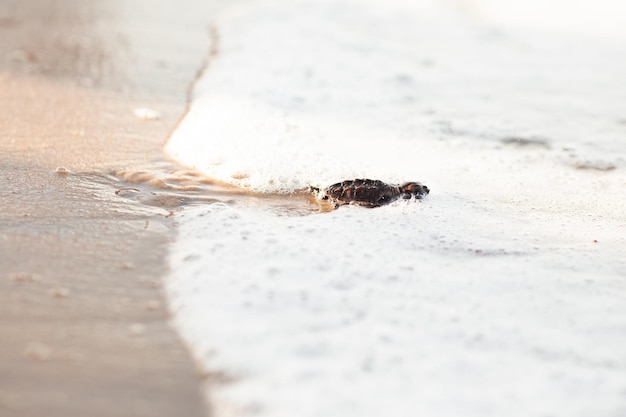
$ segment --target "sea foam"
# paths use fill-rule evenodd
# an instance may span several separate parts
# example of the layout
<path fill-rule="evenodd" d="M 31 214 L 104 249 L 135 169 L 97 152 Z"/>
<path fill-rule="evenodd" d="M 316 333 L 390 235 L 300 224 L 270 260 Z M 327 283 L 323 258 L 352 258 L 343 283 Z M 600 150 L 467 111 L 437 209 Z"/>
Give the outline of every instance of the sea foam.
<path fill-rule="evenodd" d="M 626 110 L 626 42 L 609 31 L 578 33 L 562 26 L 556 32 L 514 24 L 495 12 L 481 15 L 433 2 L 341 1 L 278 1 L 254 3 L 218 21 L 219 50 L 195 88 L 191 109 L 167 145 L 168 152 L 183 164 L 197 168 L 210 177 L 258 193 L 289 193 L 353 178 L 368 177 L 392 182 L 421 181 L 433 191 L 422 202 L 402 201 L 376 210 L 347 206 L 330 213 L 296 216 L 279 215 L 261 208 L 211 204 L 178 215 L 180 236 L 171 251 L 172 273 L 166 287 L 175 324 L 205 371 L 228 375 L 234 382 L 207 386 L 216 416 L 249 415 L 280 417 L 415 415 L 458 416 L 615 416 L 626 411 L 625 389 L 626 257 Z"/>

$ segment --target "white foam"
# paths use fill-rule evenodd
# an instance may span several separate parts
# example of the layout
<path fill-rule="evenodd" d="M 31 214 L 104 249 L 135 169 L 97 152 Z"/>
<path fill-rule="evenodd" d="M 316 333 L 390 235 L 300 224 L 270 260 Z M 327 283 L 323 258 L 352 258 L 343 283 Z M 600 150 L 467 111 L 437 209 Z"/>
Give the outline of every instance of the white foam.
<path fill-rule="evenodd" d="M 191 110 L 166 148 L 180 162 L 199 168 L 214 178 L 258 191 L 291 191 L 312 184 L 326 185 L 348 177 L 383 175 L 388 181 L 417 176 L 430 179 L 440 176 L 441 160 L 426 161 L 435 140 L 472 139 L 472 145 L 491 148 L 498 139 L 515 136 L 546 139 L 563 157 L 584 158 L 609 155 L 610 163 L 624 165 L 623 157 L 614 162 L 623 142 L 623 108 L 626 92 L 622 82 L 626 67 L 623 42 L 596 42 L 583 38 L 549 38 L 530 32 L 500 32 L 454 16 L 446 19 L 423 10 L 417 11 L 358 7 L 346 2 L 290 2 L 260 9 L 218 27 L 221 51 L 197 86 Z"/>
<path fill-rule="evenodd" d="M 251 209 L 237 209 L 218 204 L 185 213 L 179 221 L 183 240 L 176 245 L 171 262 L 175 272 L 167 287 L 177 324 L 204 369 L 229 373 L 237 381 L 226 386 L 208 385 L 208 393 L 219 417 L 228 404 L 242 415 L 286 417 L 413 415 L 466 416 L 619 415 L 625 404 L 624 358 L 626 310 L 623 301 L 625 295 L 624 223 L 571 215 L 489 207 L 461 196 L 441 195 L 422 204 L 402 203 L 374 210 L 347 207 L 332 213 L 300 217 L 281 217 Z"/>
<path fill-rule="evenodd" d="M 581 34 L 600 39 L 616 39 L 626 40 L 626 4 L 619 0 L 572 1 L 564 0 L 526 0 L 522 2 L 494 0 L 460 0 L 456 3 L 467 14 L 499 26 L 515 26 L 533 30 L 539 29 L 550 34 Z"/>
<path fill-rule="evenodd" d="M 402 202 L 374 210 L 351 207 L 303 217 L 280 216 L 259 209 L 215 204 L 185 212 L 179 218 L 180 238 L 172 248 L 172 277 L 166 286 L 175 322 L 203 369 L 235 376 L 236 383 L 208 387 L 217 415 L 254 415 L 278 417 L 357 416 L 617 416 L 625 412 L 626 277 L 626 110 L 626 45 L 619 36 L 601 37 L 571 31 L 548 37 L 539 29 L 490 24 L 437 2 L 321 1 L 263 2 L 221 20 L 219 53 L 196 88 L 192 107 L 166 148 L 180 162 L 203 170 L 208 176 L 258 192 L 290 192 L 311 185 L 325 186 L 348 178 L 367 177 L 396 182 L 417 179 L 433 190 L 423 202 Z"/>

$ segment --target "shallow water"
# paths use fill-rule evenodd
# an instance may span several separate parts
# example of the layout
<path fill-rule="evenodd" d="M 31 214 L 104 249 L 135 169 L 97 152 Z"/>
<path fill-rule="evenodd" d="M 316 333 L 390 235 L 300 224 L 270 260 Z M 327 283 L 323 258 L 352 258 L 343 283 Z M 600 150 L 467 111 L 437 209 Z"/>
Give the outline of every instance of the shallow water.
<path fill-rule="evenodd" d="M 171 255 L 172 274 L 167 289 L 175 323 L 202 367 L 210 374 L 223 372 L 236 381 L 207 391 L 219 415 L 315 416 L 378 415 L 502 416 L 583 415 L 618 416 L 626 410 L 624 371 L 626 271 L 626 132 L 624 125 L 626 42 L 606 31 L 578 33 L 564 26 L 554 31 L 513 23 L 494 12 L 488 19 L 447 2 L 343 2 L 260 2 L 221 17 L 216 27 L 219 50 L 196 85 L 190 110 L 165 148 L 175 159 L 214 180 L 259 196 L 235 206 L 218 202 L 178 213 L 179 236 Z M 348 206 L 327 213 L 300 196 L 305 216 L 277 216 L 269 201 L 315 187 L 364 176 L 390 182 L 421 181 L 432 190 L 423 201 L 400 201 L 374 210 Z"/>
<path fill-rule="evenodd" d="M 296 193 L 288 195 L 260 195 L 219 183 L 192 169 L 183 169 L 179 166 L 169 162 L 160 161 L 145 164 L 141 167 L 122 169 L 72 171 L 64 167 L 59 167 L 49 174 L 64 181 L 68 189 L 78 189 L 88 191 L 96 201 L 100 200 L 119 212 L 152 214 L 172 217 L 185 210 L 197 206 L 218 203 L 233 207 L 258 207 L 281 216 L 293 216 L 317 213 L 328 209 L 327 205 L 316 201 L 310 193 Z"/>

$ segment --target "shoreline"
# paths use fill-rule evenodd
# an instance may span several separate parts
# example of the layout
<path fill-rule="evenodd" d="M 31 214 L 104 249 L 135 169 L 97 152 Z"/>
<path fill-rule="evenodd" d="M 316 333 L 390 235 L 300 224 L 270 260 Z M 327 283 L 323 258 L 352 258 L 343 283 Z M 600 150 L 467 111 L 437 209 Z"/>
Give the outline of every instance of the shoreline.
<path fill-rule="evenodd" d="M 0 229 L 0 330 L 4 342 L 0 349 L 0 414 L 66 416 L 197 416 L 206 415 L 207 408 L 200 386 L 202 382 L 186 348 L 169 324 L 169 315 L 161 286 L 167 271 L 167 249 L 175 234 L 167 216 L 171 200 L 148 205 L 116 194 L 125 180 L 109 174 L 121 170 L 159 177 L 159 166 L 169 165 L 161 147 L 188 105 L 186 91 L 204 57 L 209 40 L 205 29 L 211 10 L 191 0 L 169 12 L 167 2 L 135 2 L 131 7 L 118 0 L 105 3 L 72 1 L 60 3 L 7 1 L 0 9 L 0 31 L 5 41 L 0 49 L 1 116 L 0 163 L 2 167 Z M 145 107 L 160 113 L 158 120 L 141 120 L 132 110 Z M 157 179 L 140 184 L 144 194 L 156 190 Z M 151 36 L 159 31 L 161 40 Z"/>

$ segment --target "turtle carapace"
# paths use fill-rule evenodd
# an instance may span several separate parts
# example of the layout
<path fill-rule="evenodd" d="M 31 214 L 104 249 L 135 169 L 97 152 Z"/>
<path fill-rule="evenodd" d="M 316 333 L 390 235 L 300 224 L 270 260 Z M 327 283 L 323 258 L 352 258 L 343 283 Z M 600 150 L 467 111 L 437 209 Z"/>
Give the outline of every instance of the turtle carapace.
<path fill-rule="evenodd" d="M 353 180 L 348 180 L 334 184 L 328 187 L 323 191 L 318 188 L 311 187 L 311 191 L 317 194 L 319 199 L 328 200 L 337 206 L 345 204 L 354 204 L 369 207 L 378 207 L 390 203 L 399 199 L 408 199 L 413 198 L 420 199 L 429 193 L 429 188 L 418 182 L 408 182 L 401 185 L 393 184 L 388 184 L 380 180 L 362 179 L 357 179 Z"/>

